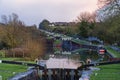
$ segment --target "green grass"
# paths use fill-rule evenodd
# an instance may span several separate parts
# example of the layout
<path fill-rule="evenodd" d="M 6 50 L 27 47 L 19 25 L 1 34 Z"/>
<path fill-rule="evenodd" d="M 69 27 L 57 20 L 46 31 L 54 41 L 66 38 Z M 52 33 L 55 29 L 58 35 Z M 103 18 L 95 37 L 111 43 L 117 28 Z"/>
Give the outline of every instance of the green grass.
<path fill-rule="evenodd" d="M 98 67 L 102 70 L 96 71 L 94 71 L 94 72 L 91 76 L 90 80 L 120 80 L 120 64 L 115 64 L 111 65 L 107 65 L 101 66 Z"/>
<path fill-rule="evenodd" d="M 20 73 L 21 72 L 25 72 L 27 70 L 28 66 L 18 65 L 6 64 L 0 63 L 0 76 L 2 76 L 2 80 L 6 80 L 11 77 L 15 75 L 16 74 Z M 0 58 L 0 60 L 4 60 L 13 61 L 25 62 L 32 63 L 36 63 L 33 61 L 24 61 L 24 58 Z"/>
<path fill-rule="evenodd" d="M 107 46 L 108 47 L 105 47 L 107 50 L 117 58 L 120 58 L 120 52 L 118 52 Z"/>
<path fill-rule="evenodd" d="M 0 58 L 0 60 L 4 60 L 13 61 L 25 62 L 30 63 L 35 63 L 35 61 L 29 61 L 27 60 L 26 62 L 25 58 L 14 58 L 11 57 L 7 58 Z"/>
<path fill-rule="evenodd" d="M 88 49 L 82 48 L 78 49 L 71 52 L 75 53 L 87 50 Z"/>
<path fill-rule="evenodd" d="M 10 57 L 8 58 L 0 58 L 1 60 L 5 60 L 16 61 L 22 61 L 24 59 L 22 58 L 14 58 Z"/>
<path fill-rule="evenodd" d="M 2 80 L 6 80 L 11 77 L 15 75 L 16 74 L 20 73 L 21 72 L 25 72 L 26 71 L 28 67 L 27 66 L 15 65 L 9 64 L 5 64 L 1 63 L 0 66 L 0 76 L 2 76 Z"/>
<path fill-rule="evenodd" d="M 114 64 L 112 65 L 108 65 L 100 66 L 98 67 L 102 70 L 98 71 L 95 71 L 91 76 L 90 80 L 120 80 L 120 64 Z M 120 53 L 107 46 L 105 47 L 114 57 L 119 58 L 120 58 Z"/>
<path fill-rule="evenodd" d="M 81 44 L 89 44 L 87 41 L 74 39 L 71 41 Z"/>
<path fill-rule="evenodd" d="M 58 45 L 56 44 L 61 44 L 61 40 L 56 40 L 55 39 L 54 44 Z"/>

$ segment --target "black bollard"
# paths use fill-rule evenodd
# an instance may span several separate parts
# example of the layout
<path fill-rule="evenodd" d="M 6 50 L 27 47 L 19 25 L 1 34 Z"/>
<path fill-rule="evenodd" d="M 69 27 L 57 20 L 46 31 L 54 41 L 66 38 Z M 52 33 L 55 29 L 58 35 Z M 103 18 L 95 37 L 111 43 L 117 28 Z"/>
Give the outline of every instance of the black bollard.
<path fill-rule="evenodd" d="M 48 72 L 48 80 L 52 80 L 52 70 L 49 69 Z"/>

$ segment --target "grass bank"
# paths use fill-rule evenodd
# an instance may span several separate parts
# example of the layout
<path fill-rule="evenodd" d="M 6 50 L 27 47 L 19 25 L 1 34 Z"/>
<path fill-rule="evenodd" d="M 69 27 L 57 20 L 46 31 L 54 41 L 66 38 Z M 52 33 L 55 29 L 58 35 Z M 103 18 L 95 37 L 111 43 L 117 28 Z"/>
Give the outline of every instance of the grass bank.
<path fill-rule="evenodd" d="M 89 44 L 89 42 L 82 40 L 78 39 L 80 40 L 77 39 L 73 39 L 72 41 L 77 43 L 80 44 Z"/>
<path fill-rule="evenodd" d="M 28 66 L 20 65 L 6 64 L 0 63 L 0 76 L 2 76 L 2 80 L 6 80 L 15 75 L 21 72 L 23 72 L 27 71 Z M 23 62 L 36 63 L 33 61 L 25 61 L 25 59 L 23 58 L 0 58 L 0 60 L 16 61 Z"/>
<path fill-rule="evenodd" d="M 6 80 L 15 75 L 21 72 L 25 72 L 26 71 L 28 67 L 26 66 L 17 65 L 7 64 L 0 63 L 0 76 L 2 76 L 2 80 Z"/>
<path fill-rule="evenodd" d="M 98 71 L 96 71 L 91 75 L 90 80 L 120 80 L 120 64 L 111 64 L 113 65 L 109 65 L 99 66 L 100 70 Z M 105 47 L 110 53 L 111 54 L 116 58 L 120 58 L 120 53 L 107 46 L 108 47 Z"/>
<path fill-rule="evenodd" d="M 118 52 L 114 50 L 108 46 L 104 47 L 113 55 L 115 56 L 113 57 L 120 58 L 120 52 Z"/>
<path fill-rule="evenodd" d="M 113 65 L 109 65 L 99 66 L 100 70 L 99 71 L 95 71 L 91 76 L 90 80 L 120 80 L 120 64 L 111 64 Z"/>

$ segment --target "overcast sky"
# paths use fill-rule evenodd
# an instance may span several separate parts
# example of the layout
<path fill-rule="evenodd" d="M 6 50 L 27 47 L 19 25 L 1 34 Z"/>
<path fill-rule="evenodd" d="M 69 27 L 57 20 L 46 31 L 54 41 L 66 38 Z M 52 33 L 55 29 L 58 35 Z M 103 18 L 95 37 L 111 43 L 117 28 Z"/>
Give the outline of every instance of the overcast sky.
<path fill-rule="evenodd" d="M 97 0 L 0 0 L 0 16 L 3 15 L 9 15 L 13 13 L 16 13 L 18 15 L 21 20 L 25 22 L 25 24 L 30 25 L 34 24 L 38 25 L 43 19 L 46 19 L 50 21 L 51 22 L 67 22 L 75 20 L 78 15 L 82 12 L 83 12 L 87 11 L 92 12 L 96 9 L 97 9 Z"/>

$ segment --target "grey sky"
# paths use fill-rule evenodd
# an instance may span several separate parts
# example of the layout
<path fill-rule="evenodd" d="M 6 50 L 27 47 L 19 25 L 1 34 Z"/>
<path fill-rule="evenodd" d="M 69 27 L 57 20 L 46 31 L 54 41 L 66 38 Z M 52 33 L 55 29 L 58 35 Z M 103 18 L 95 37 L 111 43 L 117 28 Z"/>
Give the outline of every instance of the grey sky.
<path fill-rule="evenodd" d="M 95 10 L 96 8 L 97 10 L 97 0 L 0 0 L 0 16 L 3 15 L 9 15 L 13 13 L 14 13 L 18 14 L 19 18 L 23 21 L 28 25 L 37 24 L 37 25 L 39 24 L 41 20 L 46 19 L 50 21 L 51 22 L 56 22 L 60 21 L 62 22 L 66 21 L 67 22 L 75 20 L 78 15 L 82 12 L 88 11 L 91 12 Z"/>

